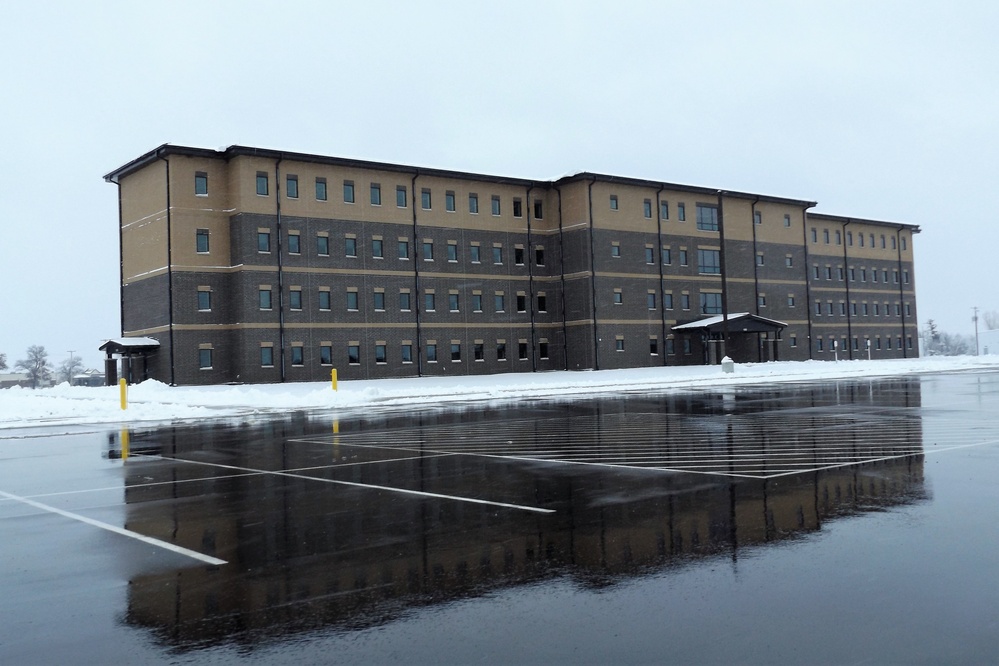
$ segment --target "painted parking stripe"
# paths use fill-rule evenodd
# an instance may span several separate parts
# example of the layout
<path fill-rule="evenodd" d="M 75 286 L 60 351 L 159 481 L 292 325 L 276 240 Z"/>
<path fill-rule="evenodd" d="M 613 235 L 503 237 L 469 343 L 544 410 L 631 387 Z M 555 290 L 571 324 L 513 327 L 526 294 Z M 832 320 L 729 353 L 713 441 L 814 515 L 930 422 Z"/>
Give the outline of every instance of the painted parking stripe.
<path fill-rule="evenodd" d="M 23 497 L 0 491 L 0 496 L 9 499 L 20 502 L 41 510 L 52 513 L 118 534 L 173 552 L 180 554 L 211 565 L 220 565 L 227 564 L 227 561 L 210 556 L 141 534 L 78 514 L 67 511 Z"/>

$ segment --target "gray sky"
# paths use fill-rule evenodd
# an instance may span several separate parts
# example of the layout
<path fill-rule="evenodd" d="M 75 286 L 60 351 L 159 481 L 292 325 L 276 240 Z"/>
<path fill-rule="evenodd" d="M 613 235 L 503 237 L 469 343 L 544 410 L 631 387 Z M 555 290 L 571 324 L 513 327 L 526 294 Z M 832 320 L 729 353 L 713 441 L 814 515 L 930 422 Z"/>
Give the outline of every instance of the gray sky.
<path fill-rule="evenodd" d="M 947 332 L 971 334 L 971 307 L 999 311 L 994 265 L 999 229 L 991 215 L 999 176 L 999 3 L 989 1 L 721 2 L 376 2 L 23 2 L 6 5 L 0 27 L 0 203 L 0 348 L 12 366 L 31 344 L 43 344 L 56 364 L 73 351 L 98 368 L 102 340 L 119 335 L 116 189 L 102 175 L 164 142 L 210 148 L 235 144 L 532 178 L 548 178 L 584 170 L 815 200 L 821 212 L 919 224 L 924 232 L 915 237 L 917 301 L 921 329 L 932 318 Z"/>

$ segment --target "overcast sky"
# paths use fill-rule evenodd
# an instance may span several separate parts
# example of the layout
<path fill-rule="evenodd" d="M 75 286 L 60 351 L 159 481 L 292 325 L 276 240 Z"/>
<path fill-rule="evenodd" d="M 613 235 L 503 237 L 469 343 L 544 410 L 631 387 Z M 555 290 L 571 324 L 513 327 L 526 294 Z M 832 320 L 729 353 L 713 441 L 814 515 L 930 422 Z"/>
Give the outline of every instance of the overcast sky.
<path fill-rule="evenodd" d="M 56 364 L 74 350 L 90 366 L 100 366 L 99 344 L 120 334 L 116 187 L 101 180 L 104 174 L 164 142 L 210 148 L 235 144 L 540 179 L 584 170 L 819 201 L 820 212 L 918 224 L 915 277 L 920 330 L 930 318 L 948 332 L 972 334 L 972 307 L 999 311 L 994 265 L 999 228 L 993 215 L 999 182 L 999 3 L 987 1 L 725 2 L 374 2 L 38 2 L 5 5 L 0 27 L 0 221 L 0 348 L 12 366 L 30 344 L 43 344 Z"/>

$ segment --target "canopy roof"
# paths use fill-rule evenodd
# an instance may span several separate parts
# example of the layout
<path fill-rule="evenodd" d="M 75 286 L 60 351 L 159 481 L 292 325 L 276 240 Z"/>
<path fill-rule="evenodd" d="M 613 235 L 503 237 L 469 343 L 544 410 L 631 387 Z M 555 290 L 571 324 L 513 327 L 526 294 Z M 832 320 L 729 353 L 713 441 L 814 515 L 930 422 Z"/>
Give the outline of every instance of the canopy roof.
<path fill-rule="evenodd" d="M 785 328 L 787 324 L 779 321 L 766 318 L 746 312 L 728 314 L 727 328 L 730 333 L 757 332 L 773 332 Z M 691 322 L 674 326 L 670 330 L 681 332 L 689 332 L 697 330 L 713 333 L 721 333 L 725 331 L 725 315 L 718 315 Z"/>
<path fill-rule="evenodd" d="M 110 354 L 136 354 L 145 353 L 157 350 L 160 346 L 160 342 L 156 339 L 145 337 L 135 337 L 131 338 L 118 338 L 109 340 L 99 347 L 99 351 L 104 351 Z"/>

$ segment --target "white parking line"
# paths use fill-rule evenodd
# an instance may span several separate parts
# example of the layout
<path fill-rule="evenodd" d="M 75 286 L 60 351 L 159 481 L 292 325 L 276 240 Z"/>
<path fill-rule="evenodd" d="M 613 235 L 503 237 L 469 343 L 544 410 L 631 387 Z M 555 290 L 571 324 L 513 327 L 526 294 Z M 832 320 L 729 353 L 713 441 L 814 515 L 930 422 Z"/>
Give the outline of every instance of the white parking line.
<path fill-rule="evenodd" d="M 150 456 L 148 457 L 190 464 L 211 466 L 239 471 L 273 475 L 338 485 L 380 490 L 404 494 L 479 504 L 547 514 L 556 512 L 555 510 L 516 504 L 499 502 L 468 497 L 450 495 L 386 486 L 353 482 L 315 477 L 283 471 L 275 471 L 242 467 L 230 465 L 162 456 Z M 446 455 L 452 452 L 439 452 Z M 337 464 L 328 467 L 336 468 Z"/>
<path fill-rule="evenodd" d="M 200 553 L 119 527 L 54 507 L 23 497 L 0 491 L 0 496 L 23 503 L 47 512 L 53 513 L 124 536 L 201 561 L 207 564 L 216 565 L 228 564 L 226 561 Z"/>

